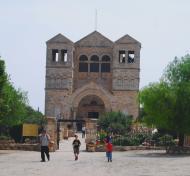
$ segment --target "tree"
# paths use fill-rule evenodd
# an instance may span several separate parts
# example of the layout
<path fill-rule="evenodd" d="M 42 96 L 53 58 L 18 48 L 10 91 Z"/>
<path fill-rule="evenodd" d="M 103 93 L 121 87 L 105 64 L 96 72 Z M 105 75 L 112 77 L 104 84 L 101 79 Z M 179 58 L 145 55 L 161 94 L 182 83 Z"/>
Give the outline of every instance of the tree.
<path fill-rule="evenodd" d="M 26 116 L 26 109 L 25 107 L 27 103 L 28 105 L 28 101 L 26 92 L 21 91 L 20 89 L 16 90 L 10 82 L 7 82 L 4 87 L 4 97 L 3 95 L 4 104 L 6 105 L 6 109 L 3 110 L 3 115 L 0 121 L 0 124 L 8 126 L 12 126 L 14 125 L 21 124 Z"/>
<path fill-rule="evenodd" d="M 173 111 L 172 111 L 175 104 L 175 97 L 172 91 L 168 85 L 163 82 L 159 82 L 161 83 L 153 83 L 143 89 L 140 94 L 140 101 L 143 107 L 145 112 L 144 114 L 144 118 L 145 122 L 149 125 L 156 124 L 156 127 L 160 128 L 164 128 L 168 129 L 173 128 L 173 125 L 170 124 L 172 123 L 170 119 L 173 117 Z"/>
<path fill-rule="evenodd" d="M 179 133 L 179 137 L 180 141 L 179 140 L 179 145 L 183 145 L 184 138 L 184 134 L 190 134 L 190 126 L 189 128 L 190 120 L 190 55 L 186 55 L 186 56 L 180 59 L 176 57 L 172 63 L 168 65 L 168 66 L 163 76 L 163 80 L 171 87 L 172 87 L 176 96 L 176 103 L 174 117 L 174 121 L 177 125 L 176 129 Z"/>
<path fill-rule="evenodd" d="M 33 123 L 43 126 L 46 122 L 46 120 L 44 116 L 41 112 L 35 110 L 30 106 L 28 105 L 24 108 L 26 108 L 26 118 L 24 119 L 24 123 Z"/>
<path fill-rule="evenodd" d="M 177 132 L 179 136 L 179 146 L 183 146 L 184 134 L 190 134 L 190 125 L 189 127 L 190 121 L 190 56 L 188 55 L 180 59 L 175 57 L 174 61 L 169 64 L 166 69 L 159 83 L 154 83 L 150 84 L 146 87 L 141 90 L 139 96 L 140 102 L 144 108 L 145 114 L 144 119 L 147 124 L 152 124 L 159 128 L 161 128 L 169 130 L 173 130 Z"/>
<path fill-rule="evenodd" d="M 3 99 L 4 95 L 4 89 L 5 85 L 7 82 L 7 75 L 5 71 L 5 64 L 3 60 L 2 61 L 0 57 L 0 121 L 3 115 L 3 112 L 6 111 L 7 107 L 5 103 L 4 102 L 4 97 Z"/>
<path fill-rule="evenodd" d="M 121 112 L 107 112 L 100 116 L 100 118 L 98 120 L 98 124 L 100 128 L 107 132 L 112 132 L 116 134 L 123 134 L 130 129 L 132 122 L 132 117 L 125 114 Z"/>
<path fill-rule="evenodd" d="M 42 113 L 39 112 L 34 110 L 33 108 L 28 105 L 28 102 L 27 93 L 25 92 L 20 89 L 15 89 L 13 85 L 8 77 L 5 69 L 5 65 L 4 61 L 0 58 L 0 134 L 4 133 L 8 134 L 9 128 L 13 126 L 21 124 L 25 122 L 30 123 L 36 123 L 41 125 L 45 123 L 45 119 Z"/>
<path fill-rule="evenodd" d="M 25 113 L 25 105 L 27 102 L 27 98 L 26 93 L 25 93 L 20 90 L 16 90 L 13 86 L 8 77 L 5 69 L 5 65 L 4 61 L 0 58 L 0 133 L 4 132 L 7 133 L 7 131 L 8 127 L 21 123 Z"/>

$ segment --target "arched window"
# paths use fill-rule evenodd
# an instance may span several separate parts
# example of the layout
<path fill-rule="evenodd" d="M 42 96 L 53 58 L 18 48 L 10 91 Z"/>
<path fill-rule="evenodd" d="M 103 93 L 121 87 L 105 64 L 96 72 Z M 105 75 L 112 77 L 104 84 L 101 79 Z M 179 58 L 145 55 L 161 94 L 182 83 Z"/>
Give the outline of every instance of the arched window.
<path fill-rule="evenodd" d="M 93 55 L 93 57 L 92 55 L 90 60 L 93 61 L 99 61 L 99 57 L 97 55 Z"/>
<path fill-rule="evenodd" d="M 105 55 L 102 57 L 101 70 L 101 72 L 110 72 L 110 62 L 111 60 L 109 56 Z"/>
<path fill-rule="evenodd" d="M 106 55 L 105 54 L 102 58 L 102 61 L 109 62 L 110 62 L 110 57 Z"/>
<path fill-rule="evenodd" d="M 88 57 L 85 55 L 81 55 L 79 59 L 79 61 L 88 61 Z"/>
<path fill-rule="evenodd" d="M 92 100 L 90 103 L 90 105 L 95 106 L 99 105 L 98 104 L 95 100 Z"/>
<path fill-rule="evenodd" d="M 79 72 L 88 72 L 88 57 L 85 55 L 81 55 L 79 59 Z"/>
<path fill-rule="evenodd" d="M 93 55 L 90 60 L 90 72 L 99 72 L 99 57 L 97 55 Z"/>

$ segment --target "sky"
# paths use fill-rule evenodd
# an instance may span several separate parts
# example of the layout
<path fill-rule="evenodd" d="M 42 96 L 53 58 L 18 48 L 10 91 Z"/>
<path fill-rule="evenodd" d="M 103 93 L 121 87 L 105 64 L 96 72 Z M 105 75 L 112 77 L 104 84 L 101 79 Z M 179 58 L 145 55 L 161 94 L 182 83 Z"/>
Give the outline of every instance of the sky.
<path fill-rule="evenodd" d="M 173 60 L 175 56 L 180 57 L 190 53 L 190 0 L 29 0 L 0 0 L 0 56 L 6 61 L 6 69 L 15 87 L 20 88 L 24 91 L 28 92 L 29 104 L 35 109 L 39 108 L 41 112 L 44 112 L 45 93 L 44 89 L 45 85 L 46 41 L 58 34 L 61 33 L 74 42 L 79 40 L 95 30 L 95 13 L 97 8 L 97 30 L 105 36 L 113 41 L 115 41 L 126 34 L 128 34 L 137 40 L 142 43 L 141 53 L 140 88 L 142 88 L 150 83 L 159 81 L 166 66 Z"/>

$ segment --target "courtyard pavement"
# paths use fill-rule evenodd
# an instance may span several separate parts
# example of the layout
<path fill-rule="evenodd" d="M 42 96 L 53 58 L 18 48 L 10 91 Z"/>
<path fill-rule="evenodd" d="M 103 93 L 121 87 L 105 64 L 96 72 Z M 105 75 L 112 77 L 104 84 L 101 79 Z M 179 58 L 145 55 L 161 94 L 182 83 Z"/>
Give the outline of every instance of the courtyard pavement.
<path fill-rule="evenodd" d="M 139 151 L 117 152 L 113 152 L 113 163 L 108 163 L 105 156 L 105 152 L 101 152 L 93 153 L 85 152 L 85 147 L 84 140 L 80 139 L 82 143 L 80 155 L 78 161 L 74 161 L 74 156 L 72 150 L 72 138 L 68 139 L 61 142 L 60 146 L 60 150 L 50 153 L 51 158 L 50 161 L 44 162 L 40 162 L 40 152 L 22 151 L 12 151 L 0 150 L 0 176 L 190 176 L 190 156 L 168 156 L 164 154 L 164 151 Z"/>

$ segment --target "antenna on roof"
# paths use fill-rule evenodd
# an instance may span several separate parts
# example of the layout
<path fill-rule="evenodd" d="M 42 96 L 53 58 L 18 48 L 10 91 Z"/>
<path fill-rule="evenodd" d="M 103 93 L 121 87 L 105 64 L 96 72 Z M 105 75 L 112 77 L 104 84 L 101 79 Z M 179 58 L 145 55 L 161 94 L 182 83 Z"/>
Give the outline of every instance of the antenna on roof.
<path fill-rule="evenodd" d="M 97 30 L 97 9 L 95 9 L 95 30 Z"/>

